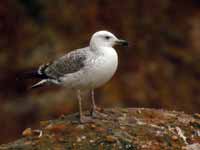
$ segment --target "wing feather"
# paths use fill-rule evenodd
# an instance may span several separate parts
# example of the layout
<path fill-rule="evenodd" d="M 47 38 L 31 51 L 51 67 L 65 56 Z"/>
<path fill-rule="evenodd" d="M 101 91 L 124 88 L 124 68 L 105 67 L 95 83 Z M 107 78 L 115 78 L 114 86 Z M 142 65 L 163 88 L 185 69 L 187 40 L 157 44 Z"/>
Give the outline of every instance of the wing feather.
<path fill-rule="evenodd" d="M 83 66 L 84 68 L 84 62 L 86 58 L 86 54 L 81 51 L 73 51 L 69 53 L 56 60 L 50 64 L 43 70 L 44 74 L 50 78 L 58 79 L 66 74 L 73 73 L 79 71 Z"/>

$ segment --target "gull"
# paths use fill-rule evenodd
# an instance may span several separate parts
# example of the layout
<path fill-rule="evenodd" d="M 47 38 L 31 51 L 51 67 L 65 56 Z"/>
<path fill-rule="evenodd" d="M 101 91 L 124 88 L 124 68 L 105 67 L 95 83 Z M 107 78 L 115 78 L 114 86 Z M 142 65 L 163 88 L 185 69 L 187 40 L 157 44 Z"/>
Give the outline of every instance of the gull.
<path fill-rule="evenodd" d="M 27 75 L 31 78 L 37 78 L 42 79 L 38 83 L 34 84 L 31 88 L 36 88 L 47 84 L 48 83 L 56 84 L 70 89 L 76 90 L 79 107 L 79 119 L 80 123 L 84 123 L 88 121 L 89 117 L 83 115 L 82 108 L 82 101 L 81 92 L 85 90 L 91 90 L 92 108 L 91 113 L 93 118 L 97 112 L 97 107 L 95 103 L 94 93 L 94 89 L 99 87 L 103 85 L 111 79 L 117 69 L 118 63 L 118 56 L 116 51 L 113 47 L 116 45 L 120 45 L 127 46 L 128 42 L 122 39 L 118 39 L 115 35 L 110 32 L 106 31 L 98 31 L 91 36 L 90 42 L 88 47 L 77 49 L 68 53 L 65 55 L 50 63 L 45 64 L 41 65 L 38 69 L 32 72 Z"/>

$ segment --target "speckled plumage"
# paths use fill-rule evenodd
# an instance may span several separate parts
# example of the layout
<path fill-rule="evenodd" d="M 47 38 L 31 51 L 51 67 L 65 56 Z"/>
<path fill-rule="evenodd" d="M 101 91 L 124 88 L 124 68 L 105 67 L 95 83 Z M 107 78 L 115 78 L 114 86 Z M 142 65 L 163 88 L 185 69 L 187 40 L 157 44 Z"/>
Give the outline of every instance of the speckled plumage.
<path fill-rule="evenodd" d="M 58 79 L 66 74 L 68 74 L 73 73 L 79 71 L 83 66 L 84 68 L 84 60 L 86 59 L 85 48 L 83 49 L 78 49 L 67 54 L 58 59 L 51 63 L 47 65 L 43 71 L 43 72 L 47 77 L 55 79 Z"/>
<path fill-rule="evenodd" d="M 120 40 L 111 33 L 107 31 L 100 31 L 93 34 L 88 47 L 83 48 L 75 50 L 48 64 L 40 66 L 38 70 L 36 76 L 34 72 L 35 77 L 40 77 L 41 81 L 32 86 L 34 88 L 45 84 L 46 83 L 52 83 L 56 84 L 61 85 L 68 88 L 77 90 L 79 103 L 80 121 L 84 123 L 84 117 L 82 113 L 81 100 L 80 91 L 85 90 L 92 90 L 92 109 L 93 115 L 96 111 L 96 106 L 94 100 L 94 94 L 93 89 L 99 87 L 109 81 L 116 71 L 118 64 L 118 56 L 113 46 L 117 44 L 123 45 L 127 45 L 127 42 L 123 40 Z"/>

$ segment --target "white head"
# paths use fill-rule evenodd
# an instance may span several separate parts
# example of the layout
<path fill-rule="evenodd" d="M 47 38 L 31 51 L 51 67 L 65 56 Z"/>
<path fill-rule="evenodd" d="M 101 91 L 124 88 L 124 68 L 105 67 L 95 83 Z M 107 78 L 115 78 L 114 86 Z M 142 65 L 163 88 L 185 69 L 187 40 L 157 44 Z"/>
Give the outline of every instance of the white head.
<path fill-rule="evenodd" d="M 90 47 L 94 49 L 94 48 L 107 47 L 113 47 L 115 45 L 122 45 L 127 46 L 128 44 L 128 42 L 127 41 L 118 39 L 115 35 L 110 32 L 106 31 L 99 31 L 95 33 L 94 33 L 90 41 Z"/>

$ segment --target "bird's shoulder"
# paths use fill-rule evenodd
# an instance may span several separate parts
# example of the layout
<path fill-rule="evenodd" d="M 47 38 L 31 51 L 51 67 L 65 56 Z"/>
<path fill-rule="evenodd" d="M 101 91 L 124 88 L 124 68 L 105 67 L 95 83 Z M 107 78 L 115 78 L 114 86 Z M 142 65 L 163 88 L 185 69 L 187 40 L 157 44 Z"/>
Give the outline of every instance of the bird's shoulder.
<path fill-rule="evenodd" d="M 77 63 L 77 62 L 85 60 L 87 56 L 87 49 L 89 48 L 85 47 L 87 48 L 77 49 L 72 51 L 64 55 L 58 59 L 54 61 L 54 63 L 59 62 L 64 62 L 62 61 L 72 63 Z"/>

